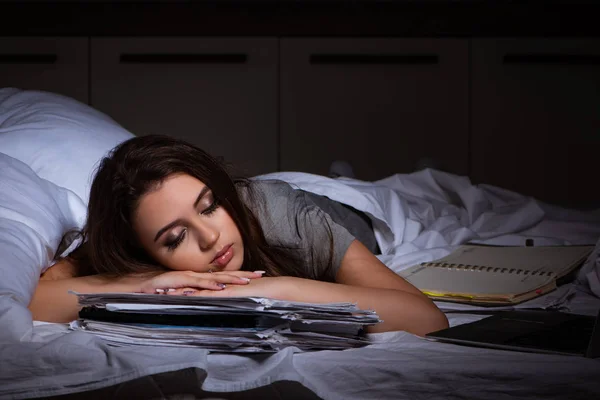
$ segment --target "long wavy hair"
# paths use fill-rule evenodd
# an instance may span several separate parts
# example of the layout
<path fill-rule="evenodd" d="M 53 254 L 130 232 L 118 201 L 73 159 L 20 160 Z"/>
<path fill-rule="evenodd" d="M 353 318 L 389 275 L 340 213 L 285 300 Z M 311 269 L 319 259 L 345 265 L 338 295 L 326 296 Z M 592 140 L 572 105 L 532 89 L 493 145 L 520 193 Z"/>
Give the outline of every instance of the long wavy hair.
<path fill-rule="evenodd" d="M 327 264 L 318 269 L 307 268 L 304 261 L 293 249 L 267 243 L 259 221 L 251 209 L 241 199 L 238 190 L 243 187 L 252 203 L 262 201 L 253 191 L 251 181 L 245 178 L 232 178 L 223 162 L 190 143 L 169 136 L 157 135 L 147 135 L 132 138 L 115 147 L 100 163 L 91 186 L 86 226 L 79 233 L 82 237 L 81 243 L 68 257 L 77 264 L 79 275 L 101 274 L 119 276 L 133 273 L 162 272 L 167 270 L 152 258 L 141 245 L 133 228 L 132 219 L 143 195 L 158 188 L 161 183 L 174 174 L 187 174 L 196 178 L 211 188 L 220 205 L 228 212 L 239 230 L 244 244 L 243 270 L 265 270 L 269 276 L 292 276 L 316 279 L 324 279 L 331 267 L 332 259 L 322 260 L 315 258 L 313 262 Z M 309 276 L 316 270 L 324 271 L 321 276 Z M 330 250 L 334 244 L 331 239 Z"/>

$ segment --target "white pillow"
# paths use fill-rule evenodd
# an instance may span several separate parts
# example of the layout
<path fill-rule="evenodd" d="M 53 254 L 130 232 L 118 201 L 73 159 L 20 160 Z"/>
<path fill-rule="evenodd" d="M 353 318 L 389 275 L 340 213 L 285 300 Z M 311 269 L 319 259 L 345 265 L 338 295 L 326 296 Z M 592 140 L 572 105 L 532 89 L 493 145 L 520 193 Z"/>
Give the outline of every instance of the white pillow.
<path fill-rule="evenodd" d="M 73 228 L 80 229 L 86 221 L 86 207 L 79 197 L 72 192 L 37 176 L 33 170 L 25 164 L 0 152 L 0 327 L 0 341 L 11 340 L 21 340 L 31 328 L 31 316 L 27 308 L 42 272 L 52 261 L 63 234 Z"/>
<path fill-rule="evenodd" d="M 29 165 L 39 176 L 75 192 L 87 205 L 91 181 L 98 162 L 111 149 L 123 141 L 134 136 L 106 115 L 76 100 L 57 94 L 46 92 L 5 88 L 0 90 L 0 151 Z"/>

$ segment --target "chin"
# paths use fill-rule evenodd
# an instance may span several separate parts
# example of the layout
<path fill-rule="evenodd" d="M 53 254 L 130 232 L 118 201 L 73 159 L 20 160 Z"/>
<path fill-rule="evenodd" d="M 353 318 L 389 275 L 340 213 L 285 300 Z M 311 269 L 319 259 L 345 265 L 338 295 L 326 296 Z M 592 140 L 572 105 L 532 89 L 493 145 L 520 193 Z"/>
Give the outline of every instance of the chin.
<path fill-rule="evenodd" d="M 231 271 L 236 271 L 241 270 L 241 269 L 243 262 L 243 258 L 238 258 L 238 255 L 235 255 L 234 257 L 228 264 L 224 269 L 224 270 Z"/>
<path fill-rule="evenodd" d="M 225 269 L 225 270 L 232 271 L 237 271 L 241 270 L 242 264 L 243 263 L 234 262 L 230 262 Z M 232 261 L 234 261 L 233 259 Z"/>

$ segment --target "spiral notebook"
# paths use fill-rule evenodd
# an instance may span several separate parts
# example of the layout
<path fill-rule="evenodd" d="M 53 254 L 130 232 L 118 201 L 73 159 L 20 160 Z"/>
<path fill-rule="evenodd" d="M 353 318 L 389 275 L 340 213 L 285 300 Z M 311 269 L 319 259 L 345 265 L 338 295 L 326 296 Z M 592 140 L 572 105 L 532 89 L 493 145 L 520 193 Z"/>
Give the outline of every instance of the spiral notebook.
<path fill-rule="evenodd" d="M 592 251 L 593 246 L 547 246 L 529 247 L 507 246 L 463 245 L 452 253 L 438 260 L 418 264 L 400 272 L 400 275 L 432 299 L 482 305 L 507 305 L 516 304 L 540 296 L 557 288 L 557 280 L 568 275 L 583 263 Z"/>

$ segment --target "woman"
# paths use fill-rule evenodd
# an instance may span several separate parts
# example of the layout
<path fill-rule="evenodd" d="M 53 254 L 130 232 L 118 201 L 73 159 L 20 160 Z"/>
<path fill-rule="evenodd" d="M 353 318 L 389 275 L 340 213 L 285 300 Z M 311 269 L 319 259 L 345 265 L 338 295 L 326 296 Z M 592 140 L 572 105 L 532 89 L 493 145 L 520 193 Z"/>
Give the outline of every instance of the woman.
<path fill-rule="evenodd" d="M 373 250 L 374 238 L 372 230 L 361 214 L 330 200 L 293 189 L 282 181 L 263 181 L 233 180 L 218 161 L 197 147 L 166 136 L 143 136 L 131 139 L 119 145 L 102 161 L 92 184 L 83 244 L 67 258 L 61 260 L 42 277 L 29 307 L 35 320 L 63 322 L 76 319 L 79 309 L 76 298 L 68 290 L 84 293 L 101 292 L 133 292 L 212 296 L 256 296 L 306 302 L 353 302 L 363 309 L 375 309 L 383 322 L 369 328 L 370 332 L 403 330 L 419 335 L 447 327 L 447 318 L 427 297 L 380 262 L 363 243 L 368 243 Z"/>

